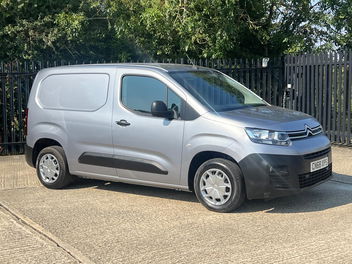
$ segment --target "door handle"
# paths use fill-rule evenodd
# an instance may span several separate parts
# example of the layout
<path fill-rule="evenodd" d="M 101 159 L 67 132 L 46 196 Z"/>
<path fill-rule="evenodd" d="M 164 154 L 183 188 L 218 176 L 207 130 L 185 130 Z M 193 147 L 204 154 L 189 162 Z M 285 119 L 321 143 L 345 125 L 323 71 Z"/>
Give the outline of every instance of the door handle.
<path fill-rule="evenodd" d="M 116 124 L 122 126 L 129 126 L 130 124 L 130 123 L 123 119 L 119 120 L 121 121 L 116 121 Z"/>

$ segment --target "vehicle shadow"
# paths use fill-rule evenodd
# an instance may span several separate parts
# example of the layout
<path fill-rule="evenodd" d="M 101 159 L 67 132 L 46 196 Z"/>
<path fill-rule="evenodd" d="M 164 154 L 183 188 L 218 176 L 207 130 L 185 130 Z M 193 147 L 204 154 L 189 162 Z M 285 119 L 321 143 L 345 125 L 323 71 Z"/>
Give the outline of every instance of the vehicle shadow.
<path fill-rule="evenodd" d="M 342 206 L 347 205 L 352 203 L 352 185 L 330 180 L 317 187 L 307 190 L 299 194 L 291 196 L 277 198 L 270 200 L 247 200 L 241 208 L 236 212 L 241 213 L 247 213 L 259 211 L 264 211 L 267 213 L 301 213 L 321 211 Z"/>
<path fill-rule="evenodd" d="M 300 213 L 320 211 L 341 206 L 347 205 L 352 203 L 352 185 L 331 180 L 323 184 L 314 188 L 305 191 L 300 194 L 286 197 L 282 197 L 269 200 L 246 200 L 242 206 L 233 213 L 251 213 L 255 212 L 276 213 Z M 191 203 L 198 203 L 198 201 L 193 193 L 159 188 L 120 183 L 99 181 L 95 180 L 80 180 L 75 184 L 70 186 L 71 189 L 90 188 L 94 188 L 109 191 L 125 193 L 143 196 L 148 196 L 166 199 L 178 200 Z"/>
<path fill-rule="evenodd" d="M 178 200 L 188 202 L 199 202 L 195 196 L 192 192 L 187 192 L 161 188 L 130 184 L 118 182 L 108 182 L 96 180 L 84 179 L 78 179 L 76 183 L 73 184 L 68 187 L 70 189 L 93 188 L 109 191 L 119 192 L 123 193 L 132 194 L 143 196 L 148 196 L 160 198 Z"/>

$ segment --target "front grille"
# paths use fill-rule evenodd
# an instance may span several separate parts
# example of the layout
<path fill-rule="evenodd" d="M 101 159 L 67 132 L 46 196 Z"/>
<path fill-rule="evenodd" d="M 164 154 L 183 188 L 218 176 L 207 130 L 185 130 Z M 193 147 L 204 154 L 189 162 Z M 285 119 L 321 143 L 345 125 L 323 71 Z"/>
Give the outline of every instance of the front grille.
<path fill-rule="evenodd" d="M 308 173 L 302 174 L 299 175 L 299 182 L 300 188 L 303 188 L 311 186 L 330 177 L 332 174 L 332 164 L 329 164 L 329 166 L 325 168 L 321 169 L 317 171 Z"/>
<path fill-rule="evenodd" d="M 292 131 L 288 131 L 287 133 L 290 139 L 291 140 L 295 140 L 302 139 L 308 137 L 317 135 L 322 133 L 323 131 L 322 127 L 320 125 L 312 128 L 310 128 L 307 126 L 306 125 L 304 130 Z"/>
<path fill-rule="evenodd" d="M 323 150 L 316 152 L 307 154 L 303 156 L 305 160 L 306 159 L 313 159 L 318 157 L 323 156 L 327 154 L 331 151 L 331 150 L 330 146 L 329 148 L 327 148 Z"/>

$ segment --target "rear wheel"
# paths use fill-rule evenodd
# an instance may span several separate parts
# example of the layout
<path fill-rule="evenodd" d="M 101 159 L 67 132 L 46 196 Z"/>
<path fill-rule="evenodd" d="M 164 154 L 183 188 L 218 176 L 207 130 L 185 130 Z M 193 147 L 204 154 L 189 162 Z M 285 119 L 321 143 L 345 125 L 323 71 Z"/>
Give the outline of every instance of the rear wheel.
<path fill-rule="evenodd" d="M 73 181 L 74 177 L 69 173 L 68 168 L 66 157 L 62 147 L 58 146 L 51 146 L 47 147 L 40 151 L 39 156 L 38 154 L 36 165 L 37 175 L 42 184 L 48 188 L 57 189 L 65 187 Z"/>
<path fill-rule="evenodd" d="M 240 206 L 243 202 L 245 197 L 245 193 L 243 179 L 241 171 L 237 164 L 228 160 L 220 158 L 216 158 L 207 161 L 200 166 L 197 171 L 194 180 L 194 187 L 197 198 L 204 206 L 211 210 L 219 212 L 231 212 Z"/>

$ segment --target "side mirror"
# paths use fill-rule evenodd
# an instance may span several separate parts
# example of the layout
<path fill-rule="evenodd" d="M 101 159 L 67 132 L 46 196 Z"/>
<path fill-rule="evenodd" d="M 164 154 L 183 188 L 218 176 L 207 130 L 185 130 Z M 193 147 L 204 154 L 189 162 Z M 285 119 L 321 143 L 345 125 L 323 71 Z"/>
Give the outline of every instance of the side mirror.
<path fill-rule="evenodd" d="M 167 108 L 166 104 L 162 101 L 154 101 L 151 106 L 151 112 L 153 116 L 159 117 L 163 117 L 169 119 L 173 119 L 173 114 L 171 110 L 170 112 Z"/>

